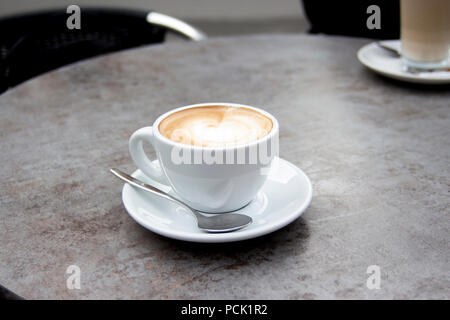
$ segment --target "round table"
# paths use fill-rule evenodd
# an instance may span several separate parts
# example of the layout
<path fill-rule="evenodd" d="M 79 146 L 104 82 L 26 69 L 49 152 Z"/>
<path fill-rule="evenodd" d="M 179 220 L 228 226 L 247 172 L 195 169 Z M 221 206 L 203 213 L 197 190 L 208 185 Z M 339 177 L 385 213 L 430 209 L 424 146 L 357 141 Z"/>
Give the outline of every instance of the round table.
<path fill-rule="evenodd" d="M 372 74 L 358 63 L 354 53 L 369 40 L 340 37 L 297 35 L 262 35 L 213 39 L 198 43 L 178 42 L 135 49 L 80 62 L 30 80 L 0 96 L 0 144 L 1 148 L 0 191 L 0 283 L 26 299 L 108 299 L 125 298 L 148 299 L 185 298 L 227 299 L 402 298 L 449 298 L 450 156 L 450 91 L 448 87 L 426 87 L 395 82 Z M 109 173 L 109 168 L 117 167 L 131 173 L 135 168 L 128 153 L 128 137 L 138 128 L 152 123 L 158 115 L 176 107 L 202 102 L 234 102 L 262 107 L 278 118 L 280 125 L 280 156 L 303 169 L 311 179 L 315 192 L 311 205 L 301 218 L 282 230 L 261 238 L 230 244 L 196 244 L 167 239 L 142 228 L 127 215 L 121 200 L 122 183 Z M 67 285 L 75 274 L 75 267 L 80 273 L 80 289 Z M 380 289 L 375 290 L 378 274 Z"/>

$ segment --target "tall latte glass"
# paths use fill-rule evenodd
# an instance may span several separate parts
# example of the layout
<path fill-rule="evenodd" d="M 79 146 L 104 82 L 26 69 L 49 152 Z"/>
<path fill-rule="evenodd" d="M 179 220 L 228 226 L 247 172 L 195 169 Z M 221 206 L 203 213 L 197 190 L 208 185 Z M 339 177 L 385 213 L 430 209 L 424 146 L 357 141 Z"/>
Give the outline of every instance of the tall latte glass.
<path fill-rule="evenodd" d="M 130 155 L 139 169 L 153 180 L 171 187 L 180 200 L 197 210 L 205 212 L 218 213 L 233 211 L 242 208 L 254 199 L 266 180 L 274 157 L 278 155 L 278 122 L 272 115 L 258 108 L 230 103 L 208 103 L 188 106 L 173 110 L 159 117 L 152 126 L 139 129 L 130 137 L 129 146 Z M 143 142 L 148 142 L 155 150 L 158 162 L 150 161 L 144 153 Z"/>
<path fill-rule="evenodd" d="M 450 0 L 401 0 L 401 27 L 402 57 L 405 67 L 411 67 L 421 69 L 433 69 L 448 66 L 450 43 Z"/>

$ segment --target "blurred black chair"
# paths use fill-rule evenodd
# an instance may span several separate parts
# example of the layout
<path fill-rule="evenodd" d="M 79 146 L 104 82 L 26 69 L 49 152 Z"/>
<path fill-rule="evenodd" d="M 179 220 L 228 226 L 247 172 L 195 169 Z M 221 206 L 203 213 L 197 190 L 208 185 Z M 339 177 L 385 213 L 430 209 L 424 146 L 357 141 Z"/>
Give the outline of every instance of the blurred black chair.
<path fill-rule="evenodd" d="M 0 93 L 28 79 L 48 71 L 73 62 L 106 53 L 149 44 L 164 42 L 166 30 L 170 30 L 180 34 L 191 40 L 200 40 L 206 37 L 203 33 L 182 21 L 159 13 L 146 11 L 98 8 L 81 8 L 81 29 L 68 29 L 66 22 L 71 15 L 64 9 L 58 10 L 52 10 L 4 18 L 0 22 Z"/>
<path fill-rule="evenodd" d="M 399 0 L 347 0 L 343 1 L 329 0 L 300 0 L 303 4 L 304 11 L 310 23 L 310 33 L 319 33 L 381 39 L 398 39 L 400 35 L 400 11 Z M 367 28 L 366 22 L 370 14 L 367 13 L 367 8 L 371 5 L 376 5 L 380 7 L 381 15 L 381 29 L 375 29 L 371 30 Z"/>

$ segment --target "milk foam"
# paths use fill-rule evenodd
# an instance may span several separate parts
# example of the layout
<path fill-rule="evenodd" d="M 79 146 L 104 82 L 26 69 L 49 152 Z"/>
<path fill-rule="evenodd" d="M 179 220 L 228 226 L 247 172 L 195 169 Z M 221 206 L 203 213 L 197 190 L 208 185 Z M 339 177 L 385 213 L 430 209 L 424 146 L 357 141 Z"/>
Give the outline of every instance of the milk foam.
<path fill-rule="evenodd" d="M 248 108 L 225 106 L 208 106 L 206 107 L 197 107 L 179 111 L 170 115 L 161 122 L 159 126 L 159 131 L 167 138 L 173 141 L 185 144 L 206 147 L 215 147 L 236 145 L 258 140 L 268 134 L 271 130 L 273 125 L 271 119 L 258 112 Z"/>

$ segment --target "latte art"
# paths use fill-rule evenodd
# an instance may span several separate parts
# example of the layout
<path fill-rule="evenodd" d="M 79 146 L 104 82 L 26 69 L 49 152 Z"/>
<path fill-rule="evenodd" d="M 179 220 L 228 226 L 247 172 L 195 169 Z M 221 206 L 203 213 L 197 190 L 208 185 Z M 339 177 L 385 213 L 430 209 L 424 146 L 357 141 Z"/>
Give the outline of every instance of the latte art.
<path fill-rule="evenodd" d="M 268 134 L 272 129 L 272 121 L 261 113 L 251 109 L 242 107 L 220 106 L 207 106 L 182 110 L 170 115 L 161 122 L 159 126 L 159 130 L 163 136 L 173 141 L 189 145 L 208 147 L 214 147 L 229 146 L 246 143 L 258 140 Z"/>

